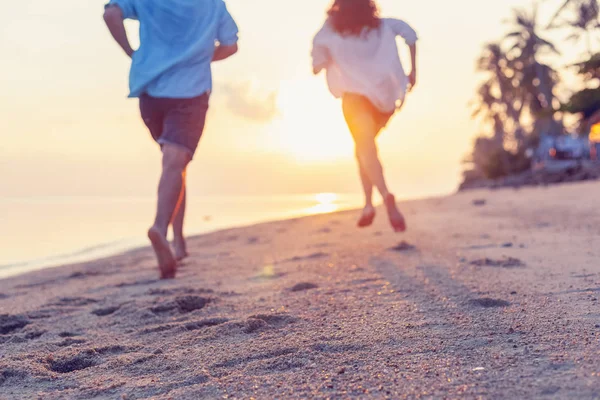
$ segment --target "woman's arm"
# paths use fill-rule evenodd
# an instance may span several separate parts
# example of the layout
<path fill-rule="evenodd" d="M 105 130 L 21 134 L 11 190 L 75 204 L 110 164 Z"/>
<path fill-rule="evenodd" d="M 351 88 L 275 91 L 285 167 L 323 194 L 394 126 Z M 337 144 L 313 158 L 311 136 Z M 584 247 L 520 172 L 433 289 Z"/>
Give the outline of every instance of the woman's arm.
<path fill-rule="evenodd" d="M 327 44 L 328 35 L 327 26 L 327 21 L 320 31 L 319 31 L 313 40 L 313 45 L 311 53 L 312 60 L 313 72 L 316 75 L 320 73 L 323 70 L 327 68 L 331 60 L 331 56 Z"/>
<path fill-rule="evenodd" d="M 412 90 L 416 84 L 417 80 L 417 48 L 416 44 L 414 44 L 409 46 L 411 55 L 411 61 L 412 69 L 409 78 L 410 86 L 411 84 L 410 90 Z"/>
<path fill-rule="evenodd" d="M 390 18 L 383 20 L 389 25 L 396 35 L 401 36 L 409 47 L 411 55 L 411 71 L 409 75 L 409 80 L 411 89 L 416 85 L 417 79 L 417 48 L 416 44 L 418 40 L 418 36 L 415 30 L 410 25 L 403 21 L 397 19 Z"/>

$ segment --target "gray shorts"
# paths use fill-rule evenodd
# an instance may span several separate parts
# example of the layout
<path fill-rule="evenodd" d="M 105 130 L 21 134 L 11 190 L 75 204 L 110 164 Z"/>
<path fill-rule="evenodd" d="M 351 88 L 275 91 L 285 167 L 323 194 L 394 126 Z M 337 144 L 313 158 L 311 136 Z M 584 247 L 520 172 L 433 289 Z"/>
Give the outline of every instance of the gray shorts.
<path fill-rule="evenodd" d="M 155 141 L 160 145 L 169 144 L 175 145 L 185 149 L 189 152 L 191 158 L 193 158 L 204 129 L 209 103 L 209 94 L 206 93 L 200 96 L 188 99 L 158 98 L 152 97 L 146 94 L 140 95 L 140 108 L 141 116 Z"/>

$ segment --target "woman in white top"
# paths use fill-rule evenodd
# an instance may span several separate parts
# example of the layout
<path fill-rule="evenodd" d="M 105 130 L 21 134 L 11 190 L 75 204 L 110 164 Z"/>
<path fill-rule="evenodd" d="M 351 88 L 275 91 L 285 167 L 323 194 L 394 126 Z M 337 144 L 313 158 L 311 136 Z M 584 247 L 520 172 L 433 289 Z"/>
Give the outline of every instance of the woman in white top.
<path fill-rule="evenodd" d="M 370 226 L 375 218 L 375 209 L 372 203 L 373 186 L 377 187 L 384 201 L 391 224 L 397 233 L 407 230 L 404 218 L 397 208 L 394 196 L 389 191 L 384 178 L 382 165 L 379 160 L 375 140 L 379 132 L 385 127 L 392 116 L 403 104 L 407 89 L 414 87 L 416 80 L 416 48 L 417 36 L 414 30 L 406 23 L 400 20 L 379 18 L 377 6 L 373 0 L 336 0 L 328 12 L 329 17 L 314 39 L 312 55 L 314 74 L 326 69 L 329 88 L 334 96 L 342 99 L 343 113 L 356 144 L 356 155 L 366 199 L 366 204 L 358 224 L 361 227 Z M 407 77 L 401 63 L 396 42 L 397 36 L 401 36 L 410 48 L 412 65 L 412 71 Z"/>

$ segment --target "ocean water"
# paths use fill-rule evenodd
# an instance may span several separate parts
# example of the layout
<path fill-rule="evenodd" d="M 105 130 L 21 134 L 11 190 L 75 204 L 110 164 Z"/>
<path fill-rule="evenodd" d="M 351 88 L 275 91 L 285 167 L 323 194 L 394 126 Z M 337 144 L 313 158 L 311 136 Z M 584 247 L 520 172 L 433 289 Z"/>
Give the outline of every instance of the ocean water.
<path fill-rule="evenodd" d="M 27 198 L 0 198 L 0 225 L 3 231 L 0 249 L 0 278 L 44 268 L 89 260 L 112 255 L 128 250 L 148 245 L 145 232 L 153 220 L 155 198 L 115 197 L 31 197 Z M 295 217 L 332 212 L 361 206 L 361 196 L 327 193 L 309 195 L 254 197 L 189 197 L 187 207 L 186 234 L 191 235 L 205 233 L 228 228 Z"/>

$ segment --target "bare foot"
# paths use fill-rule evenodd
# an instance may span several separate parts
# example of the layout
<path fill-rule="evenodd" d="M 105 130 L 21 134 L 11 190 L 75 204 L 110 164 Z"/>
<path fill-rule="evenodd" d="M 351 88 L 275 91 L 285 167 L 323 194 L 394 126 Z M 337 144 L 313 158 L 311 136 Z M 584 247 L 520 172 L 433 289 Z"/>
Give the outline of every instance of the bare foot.
<path fill-rule="evenodd" d="M 395 232 L 399 233 L 407 231 L 405 219 L 398 209 L 395 200 L 395 198 L 392 194 L 388 194 L 384 200 L 388 215 L 390 223 L 392 226 Z"/>
<path fill-rule="evenodd" d="M 148 231 L 148 236 L 151 242 L 156 255 L 161 275 L 161 279 L 174 279 L 176 274 L 177 262 L 172 252 L 168 241 L 157 228 L 153 227 Z"/>
<path fill-rule="evenodd" d="M 375 218 L 376 214 L 376 212 L 373 206 L 366 206 L 363 210 L 362 214 L 357 224 L 358 227 L 362 228 L 366 227 L 371 226 Z"/>
<path fill-rule="evenodd" d="M 177 261 L 180 261 L 188 257 L 189 257 L 189 253 L 187 251 L 187 247 L 186 242 L 184 238 L 174 238 L 173 242 L 173 246 L 175 251 L 175 257 Z"/>

